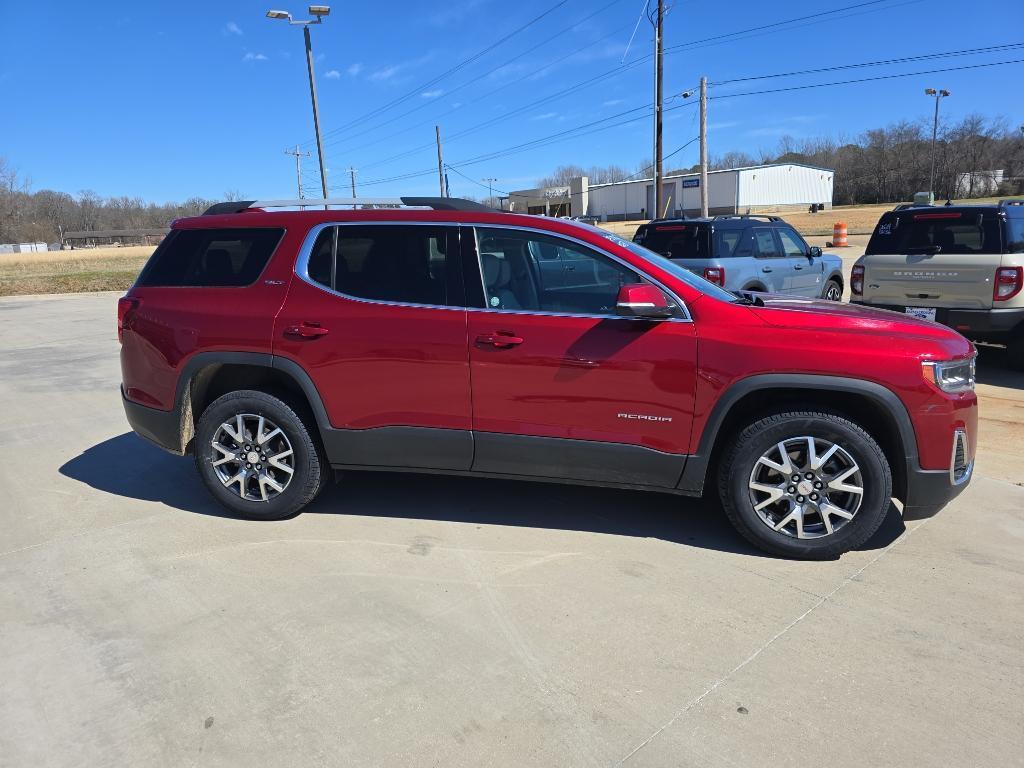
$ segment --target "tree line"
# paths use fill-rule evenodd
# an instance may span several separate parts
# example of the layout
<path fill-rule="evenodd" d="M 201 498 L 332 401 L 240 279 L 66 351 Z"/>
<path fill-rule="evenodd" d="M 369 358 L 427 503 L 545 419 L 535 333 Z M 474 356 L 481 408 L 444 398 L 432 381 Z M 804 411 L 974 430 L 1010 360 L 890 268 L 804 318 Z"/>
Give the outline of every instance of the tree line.
<path fill-rule="evenodd" d="M 868 130 L 856 138 L 830 137 L 799 140 L 784 135 L 774 149 L 758 151 L 757 156 L 744 152 L 732 151 L 709 158 L 709 170 L 729 169 L 771 163 L 801 163 L 835 170 L 833 204 L 848 205 L 910 201 L 916 192 L 929 190 L 932 158 L 932 122 L 924 120 L 898 122 L 882 128 Z M 1024 126 L 1010 128 L 1004 119 L 970 115 L 961 120 L 940 125 L 935 146 L 935 189 L 936 199 L 1024 194 Z M 561 166 L 552 174 L 539 180 L 538 187 L 565 185 L 574 176 L 587 175 L 591 184 L 651 177 L 651 161 L 648 157 L 630 171 L 614 165 L 585 169 L 576 165 Z M 666 166 L 665 175 L 698 172 L 699 164 L 684 168 Z M 1003 170 L 1005 181 L 997 184 L 985 175 L 998 170 Z M 979 172 L 972 187 L 962 176 Z"/>
<path fill-rule="evenodd" d="M 830 137 L 800 140 L 784 136 L 774 150 L 761 150 L 757 156 L 735 151 L 711 158 L 708 166 L 713 170 L 782 162 L 802 163 L 835 170 L 833 204 L 842 205 L 910 201 L 916 192 L 928 190 L 932 159 L 931 121 L 904 121 L 868 131 L 853 139 Z M 216 201 L 194 197 L 179 203 L 156 204 L 137 197 L 103 197 L 87 189 L 75 195 L 48 189 L 32 191 L 30 182 L 0 156 L 0 242 L 61 242 L 64 232 L 164 228 L 176 218 L 199 214 Z M 1024 127 L 1011 127 L 1002 119 L 971 115 L 959 121 L 941 125 L 935 150 L 935 190 L 937 198 L 1024 194 Z M 566 164 L 536 183 L 539 187 L 566 185 L 570 179 L 586 175 L 592 184 L 651 177 L 651 160 L 641 161 L 633 171 L 616 165 L 584 167 Z M 1003 170 L 1006 179 L 999 185 L 979 184 L 975 190 L 956 188 L 963 174 Z M 666 169 L 666 174 L 695 172 L 700 166 Z M 222 199 L 241 199 L 239 192 L 227 192 Z"/>

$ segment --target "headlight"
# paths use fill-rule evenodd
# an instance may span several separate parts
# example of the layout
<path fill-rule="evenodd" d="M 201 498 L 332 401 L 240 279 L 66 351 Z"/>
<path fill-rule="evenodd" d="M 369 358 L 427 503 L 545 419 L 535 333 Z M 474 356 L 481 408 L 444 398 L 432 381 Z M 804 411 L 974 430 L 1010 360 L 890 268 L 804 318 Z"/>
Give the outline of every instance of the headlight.
<path fill-rule="evenodd" d="M 952 361 L 922 361 L 922 374 L 925 379 L 943 391 L 949 393 L 960 393 L 974 390 L 975 384 L 975 355 L 969 358 Z"/>

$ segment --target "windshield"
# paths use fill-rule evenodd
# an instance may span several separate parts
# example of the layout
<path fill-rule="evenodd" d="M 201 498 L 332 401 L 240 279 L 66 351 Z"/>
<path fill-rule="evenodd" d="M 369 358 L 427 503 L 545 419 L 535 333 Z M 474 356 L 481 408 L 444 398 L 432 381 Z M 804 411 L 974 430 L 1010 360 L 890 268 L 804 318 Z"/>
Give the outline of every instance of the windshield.
<path fill-rule="evenodd" d="M 925 210 L 891 212 L 883 215 L 873 234 L 865 251 L 866 255 L 881 254 L 945 254 L 966 255 L 978 253 L 1000 253 L 1002 249 L 998 218 L 993 212 Z"/>
<path fill-rule="evenodd" d="M 714 298 L 731 303 L 737 300 L 736 295 L 706 280 L 667 258 L 656 253 L 645 247 L 597 227 L 589 227 L 600 233 L 603 237 L 628 250 L 642 259 L 653 264 L 674 276 L 681 281 L 701 292 Z"/>

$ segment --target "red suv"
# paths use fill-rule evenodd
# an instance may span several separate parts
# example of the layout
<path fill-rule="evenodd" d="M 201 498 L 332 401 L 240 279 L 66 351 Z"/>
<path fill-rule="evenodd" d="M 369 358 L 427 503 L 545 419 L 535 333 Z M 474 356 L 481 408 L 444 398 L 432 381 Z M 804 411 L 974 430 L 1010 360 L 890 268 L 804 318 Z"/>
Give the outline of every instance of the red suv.
<path fill-rule="evenodd" d="M 576 221 L 495 212 L 465 200 L 403 197 L 393 202 L 355 200 L 366 208 L 297 210 L 299 200 L 219 204 L 200 217 L 178 220 L 118 307 L 124 403 L 135 432 L 177 455 L 192 453 L 209 492 L 239 516 L 271 520 L 293 515 L 316 497 L 331 469 L 392 470 L 592 484 L 697 496 L 716 485 L 728 518 L 749 541 L 768 552 L 803 558 L 829 558 L 862 544 L 878 529 L 895 495 L 908 518 L 932 514 L 963 489 L 971 477 L 977 425 L 973 346 L 944 326 L 895 313 L 834 302 L 730 293 L 631 241 Z"/>

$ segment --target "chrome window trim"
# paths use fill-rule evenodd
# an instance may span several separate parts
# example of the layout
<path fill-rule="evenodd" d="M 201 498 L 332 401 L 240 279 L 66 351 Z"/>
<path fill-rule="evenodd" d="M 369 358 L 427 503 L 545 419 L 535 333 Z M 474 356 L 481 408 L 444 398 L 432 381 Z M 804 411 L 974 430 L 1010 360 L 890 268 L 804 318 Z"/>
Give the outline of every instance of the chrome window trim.
<path fill-rule="evenodd" d="M 480 259 L 481 254 L 478 231 L 482 228 L 491 229 L 508 229 L 539 234 L 572 242 L 602 255 L 644 278 L 667 294 L 676 304 L 684 317 L 657 318 L 656 322 L 679 322 L 692 323 L 692 318 L 685 303 L 676 293 L 660 282 L 628 262 L 590 243 L 571 236 L 542 229 L 519 225 L 466 223 L 461 226 L 473 227 L 474 233 L 474 240 L 478 270 L 485 298 L 487 294 L 486 286 L 483 281 L 483 269 Z M 539 310 L 512 310 L 486 307 L 477 311 L 513 314 L 586 318 L 613 319 L 652 322 L 650 318 L 631 317 L 614 314 L 556 312 Z M 478 308 L 468 308 L 473 311 Z"/>
<path fill-rule="evenodd" d="M 376 305 L 524 315 L 602 319 L 651 322 L 651 319 L 608 314 L 569 313 L 534 310 L 513 310 L 389 301 L 353 296 L 333 289 L 315 281 L 308 274 L 308 264 L 314 244 L 322 231 L 328 227 L 363 226 L 417 226 L 471 228 L 473 232 L 477 263 L 485 298 L 486 296 L 477 233 L 478 228 L 509 229 L 540 234 L 569 241 L 595 251 L 641 276 L 664 291 L 678 306 L 684 316 L 659 319 L 654 322 L 693 323 L 692 317 L 684 301 L 672 290 L 626 261 L 588 242 L 566 235 L 539 228 L 520 225 L 498 224 L 480 224 L 471 222 L 435 221 L 378 220 L 374 221 L 332 221 L 322 222 L 311 227 L 300 248 L 295 262 L 294 273 L 299 279 L 313 287 L 332 295 L 352 301 Z"/>

